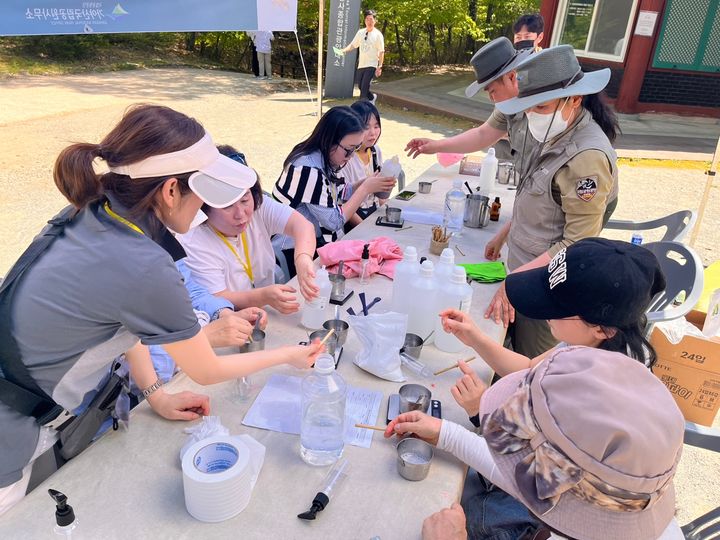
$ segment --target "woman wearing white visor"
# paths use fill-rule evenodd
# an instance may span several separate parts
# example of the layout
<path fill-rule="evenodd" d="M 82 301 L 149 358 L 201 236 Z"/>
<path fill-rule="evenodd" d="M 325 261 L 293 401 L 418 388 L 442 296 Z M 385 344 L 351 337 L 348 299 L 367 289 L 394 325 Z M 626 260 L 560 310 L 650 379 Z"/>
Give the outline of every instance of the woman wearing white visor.
<path fill-rule="evenodd" d="M 219 154 L 208 134 L 197 121 L 169 108 L 142 104 L 129 109 L 116 127 L 98 144 L 74 144 L 63 151 L 55 162 L 54 177 L 57 187 L 72 204 L 33 243 L 8 274 L 0 290 L 0 423 L 3 434 L 0 445 L 0 514 L 24 496 L 34 459 L 54 445 L 60 431 L 79 425 L 71 413 L 108 372 L 115 358 L 125 353 L 133 378 L 155 411 L 166 418 L 191 420 L 209 412 L 208 397 L 188 392 L 165 394 L 151 363 L 147 345 L 163 345 L 180 368 L 195 381 L 204 385 L 237 378 L 270 366 L 286 363 L 302 368 L 310 367 L 323 346 L 293 346 L 260 352 L 217 357 L 201 329 L 174 261 L 185 254 L 168 229 L 185 233 L 203 203 L 223 208 L 240 199 L 255 181 L 255 174 L 248 168 Z M 104 161 L 110 171 L 98 175 L 94 169 L 94 160 Z M 38 396 L 37 406 L 26 405 Z"/>
<path fill-rule="evenodd" d="M 522 143 L 523 151 L 519 160 L 520 178 L 512 218 L 485 248 L 488 259 L 498 259 L 503 243 L 508 242 L 507 267 L 513 272 L 544 266 L 562 249 L 583 238 L 598 236 L 616 206 L 618 193 L 617 156 L 611 144 L 619 132 L 616 118 L 599 94 L 609 82 L 610 69 L 603 69 L 587 73 L 582 71 L 571 46 L 563 45 L 538 52 L 517 67 L 519 93 L 517 97 L 495 104 L 498 110 L 507 115 L 525 115 L 518 121 L 512 123 L 510 139 Z M 532 320 L 515 313 L 502 286 L 494 297 L 485 315 L 505 324 L 512 323 L 509 333 L 514 350 L 522 354 L 538 355 L 557 344 L 546 322 Z"/>

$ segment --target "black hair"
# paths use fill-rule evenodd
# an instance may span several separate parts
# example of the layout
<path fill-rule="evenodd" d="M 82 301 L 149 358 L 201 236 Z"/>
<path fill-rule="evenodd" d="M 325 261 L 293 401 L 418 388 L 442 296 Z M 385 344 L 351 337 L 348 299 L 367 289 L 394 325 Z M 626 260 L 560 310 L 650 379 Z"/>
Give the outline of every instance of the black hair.
<path fill-rule="evenodd" d="M 364 15 L 364 17 L 366 17 L 370 15 L 374 17 L 376 17 L 376 11 L 372 9 L 365 9 L 363 13 Z"/>
<path fill-rule="evenodd" d="M 544 28 L 544 18 L 538 13 L 534 13 L 532 14 L 526 14 L 519 17 L 513 25 L 513 33 L 518 33 L 524 25 L 529 32 L 539 34 L 543 32 Z"/>
<path fill-rule="evenodd" d="M 619 124 L 616 113 L 608 106 L 605 91 L 602 92 L 583 96 L 582 101 L 582 106 L 591 113 L 593 119 L 600 127 L 612 144 L 620 133 L 622 133 Z"/>
<path fill-rule="evenodd" d="M 217 149 L 221 154 L 234 160 L 244 165 L 248 166 L 245 155 L 231 145 L 217 145 Z M 263 194 L 260 179 L 256 171 L 257 178 L 256 182 L 250 189 L 253 200 L 254 210 L 256 210 L 261 206 L 263 199 Z M 202 205 L 201 210 L 206 213 L 210 212 L 214 209 L 206 204 Z"/>
<path fill-rule="evenodd" d="M 329 109 L 320 119 L 310 136 L 296 145 L 284 161 L 283 167 L 287 168 L 293 161 L 302 156 L 308 155 L 319 150 L 323 158 L 325 173 L 330 178 L 330 153 L 346 135 L 365 131 L 365 125 L 357 114 L 349 106 L 337 106 Z"/>
<path fill-rule="evenodd" d="M 353 103 L 350 107 L 360 118 L 365 126 L 368 127 L 371 116 L 373 115 L 379 126 L 382 131 L 380 115 L 378 110 L 374 104 L 366 100 L 360 100 Z"/>
<path fill-rule="evenodd" d="M 644 313 L 636 322 L 624 327 L 607 327 L 600 325 L 606 336 L 612 336 L 605 339 L 597 348 L 614 352 L 619 352 L 641 362 L 649 368 L 653 367 L 657 359 L 656 351 L 646 337 L 646 331 L 647 319 Z"/>

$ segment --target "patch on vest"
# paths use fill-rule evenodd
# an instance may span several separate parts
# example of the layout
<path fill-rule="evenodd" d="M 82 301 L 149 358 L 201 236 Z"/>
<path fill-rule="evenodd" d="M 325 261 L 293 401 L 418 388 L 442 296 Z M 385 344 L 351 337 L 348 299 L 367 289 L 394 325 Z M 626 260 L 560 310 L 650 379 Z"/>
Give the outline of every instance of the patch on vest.
<path fill-rule="evenodd" d="M 576 193 L 579 199 L 588 202 L 592 200 L 596 194 L 598 190 L 597 181 L 597 177 L 588 177 L 583 179 L 578 180 L 576 186 Z"/>

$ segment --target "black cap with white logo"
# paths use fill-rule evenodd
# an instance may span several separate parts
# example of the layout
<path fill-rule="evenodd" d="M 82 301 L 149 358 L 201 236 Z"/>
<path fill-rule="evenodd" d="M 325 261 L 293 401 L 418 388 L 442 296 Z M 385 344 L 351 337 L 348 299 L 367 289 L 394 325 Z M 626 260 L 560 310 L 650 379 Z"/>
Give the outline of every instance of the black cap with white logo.
<path fill-rule="evenodd" d="M 620 241 L 597 238 L 588 238 L 577 242 L 559 252 L 546 267 L 510 274 L 506 280 L 506 292 L 511 304 L 520 314 L 533 319 L 559 319 L 578 316 L 588 323 L 606 326 L 623 327 L 635 322 L 646 310 L 652 298 L 666 288 L 666 281 L 657 259 L 653 253 L 643 247 Z"/>

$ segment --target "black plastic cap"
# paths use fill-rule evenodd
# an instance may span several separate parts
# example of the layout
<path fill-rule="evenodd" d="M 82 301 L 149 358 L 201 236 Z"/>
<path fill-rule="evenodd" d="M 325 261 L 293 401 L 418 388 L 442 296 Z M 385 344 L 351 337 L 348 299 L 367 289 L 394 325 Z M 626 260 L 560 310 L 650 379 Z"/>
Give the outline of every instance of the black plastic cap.
<path fill-rule="evenodd" d="M 67 496 L 59 491 L 48 488 L 48 492 L 55 502 L 56 504 L 56 510 L 55 515 L 57 526 L 66 526 L 70 525 L 75 521 L 75 517 L 73 509 L 67 502 Z"/>
<path fill-rule="evenodd" d="M 369 244 L 365 244 L 362 252 L 361 259 L 365 259 L 365 260 L 369 259 L 370 256 L 369 251 Z"/>

